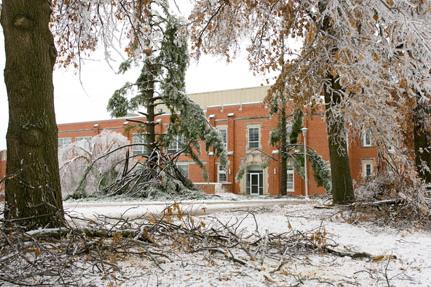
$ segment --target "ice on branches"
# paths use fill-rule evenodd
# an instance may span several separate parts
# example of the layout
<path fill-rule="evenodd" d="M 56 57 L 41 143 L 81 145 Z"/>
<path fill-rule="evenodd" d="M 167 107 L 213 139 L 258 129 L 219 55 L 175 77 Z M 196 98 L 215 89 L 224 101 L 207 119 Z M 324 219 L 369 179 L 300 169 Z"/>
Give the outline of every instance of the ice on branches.
<path fill-rule="evenodd" d="M 63 198 L 76 197 L 96 196 L 106 187 L 113 183 L 120 174 L 123 168 L 127 148 L 120 148 L 129 145 L 127 138 L 118 133 L 109 131 L 102 131 L 102 133 L 93 137 L 76 141 L 60 149 L 59 153 L 60 175 Z M 112 152 L 117 149 L 119 151 Z"/>

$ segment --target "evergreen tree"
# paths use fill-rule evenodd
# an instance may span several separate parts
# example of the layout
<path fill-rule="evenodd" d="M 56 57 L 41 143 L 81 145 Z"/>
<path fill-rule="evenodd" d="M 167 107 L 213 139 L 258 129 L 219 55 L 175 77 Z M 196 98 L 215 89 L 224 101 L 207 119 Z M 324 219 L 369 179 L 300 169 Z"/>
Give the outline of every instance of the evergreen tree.
<path fill-rule="evenodd" d="M 179 19 L 169 14 L 168 9 L 161 9 L 163 15 L 159 15 L 157 9 L 152 8 L 147 21 L 148 29 L 153 30 L 155 34 L 162 30 L 162 36 L 158 38 L 150 33 L 152 41 L 147 41 L 146 53 L 140 76 L 135 83 L 127 83 L 112 96 L 108 104 L 108 109 L 114 117 L 125 116 L 128 111 L 136 111 L 142 108 L 146 111 L 140 113 L 145 116 L 145 121 L 141 122 L 145 133 L 147 150 L 147 155 L 150 161 L 157 161 L 157 157 L 151 156 L 157 154 L 152 151 L 161 148 L 166 148 L 180 137 L 183 151 L 203 167 L 198 155 L 200 141 L 205 140 L 207 151 L 212 150 L 216 156 L 220 156 L 222 164 L 225 164 L 226 158 L 224 147 L 222 140 L 217 130 L 211 127 L 200 107 L 189 99 L 185 92 L 185 75 L 189 62 L 187 43 L 187 36 L 185 32 L 184 25 Z M 164 112 L 156 112 L 156 107 L 163 105 L 170 113 L 170 123 L 167 133 L 163 135 L 157 135 L 154 128 L 158 123 L 155 118 Z M 120 66 L 120 70 L 124 73 L 130 66 L 133 60 L 128 60 Z M 133 95 L 133 87 L 137 87 L 137 94 Z"/>

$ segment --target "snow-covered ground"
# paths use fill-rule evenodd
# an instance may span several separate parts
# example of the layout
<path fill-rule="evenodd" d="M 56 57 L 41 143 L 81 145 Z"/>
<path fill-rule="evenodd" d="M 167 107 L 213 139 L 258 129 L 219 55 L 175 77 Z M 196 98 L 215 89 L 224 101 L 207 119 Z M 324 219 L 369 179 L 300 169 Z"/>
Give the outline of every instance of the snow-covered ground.
<path fill-rule="evenodd" d="M 305 232 L 321 227 L 327 232 L 326 241 L 338 243 L 337 250 L 361 252 L 367 252 L 374 256 L 374 260 L 335 256 L 326 253 L 318 254 L 314 253 L 289 256 L 290 252 L 286 251 L 286 263 L 278 271 L 274 271 L 277 266 L 273 261 L 266 260 L 261 264 L 255 263 L 245 266 L 229 261 L 217 255 L 204 253 L 179 254 L 177 259 L 160 265 L 163 271 L 150 262 L 131 257 L 121 263 L 125 280 L 113 280 L 121 286 L 431 286 L 431 232 L 420 230 L 398 230 L 393 228 L 376 226 L 371 223 L 362 221 L 355 225 L 348 223 L 338 209 L 317 209 L 313 207 L 318 203 L 311 201 L 278 199 L 232 200 L 219 200 L 198 202 L 188 201 L 182 204 L 184 210 L 190 210 L 203 221 L 209 221 L 212 216 L 224 222 L 245 218 L 241 226 L 251 232 L 256 228 L 254 218 L 246 215 L 253 210 L 261 233 L 268 232 L 282 233 L 293 229 Z M 157 202 L 145 203 L 139 202 L 109 203 L 79 203 L 74 202 L 64 204 L 67 211 L 91 217 L 98 213 L 113 216 L 123 215 L 133 217 L 146 213 L 157 213 L 167 206 L 167 202 Z M 99 278 L 88 278 L 95 286 L 106 286 L 107 281 Z"/>
<path fill-rule="evenodd" d="M 64 208 L 66 213 L 76 216 L 91 218 L 95 217 L 99 215 L 133 218 L 146 214 L 158 214 L 166 208 L 174 203 L 174 201 L 99 201 L 68 201 L 64 202 Z M 302 204 L 307 202 L 312 203 L 317 203 L 314 201 L 309 201 L 298 198 L 281 199 L 261 198 L 257 197 L 255 198 L 239 199 L 235 196 L 235 200 L 224 199 L 196 200 L 185 200 L 180 203 L 182 210 L 187 213 L 195 215 L 204 215 L 218 212 L 248 208 L 259 207 L 267 207 L 277 205 L 281 205 L 290 204 L 288 205 Z"/>

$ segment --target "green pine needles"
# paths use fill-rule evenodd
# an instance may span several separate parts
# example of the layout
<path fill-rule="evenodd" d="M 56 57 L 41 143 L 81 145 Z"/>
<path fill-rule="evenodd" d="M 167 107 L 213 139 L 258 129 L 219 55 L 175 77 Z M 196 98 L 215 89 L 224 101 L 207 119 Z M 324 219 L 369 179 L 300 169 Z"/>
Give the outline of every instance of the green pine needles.
<path fill-rule="evenodd" d="M 144 58 L 144 64 L 139 77 L 135 83 L 127 83 L 113 94 L 107 107 L 113 117 L 125 117 L 129 111 L 146 110 L 140 114 L 146 115 L 146 122 L 142 122 L 141 128 L 147 136 L 146 141 L 150 146 L 150 150 L 156 148 L 167 148 L 179 138 L 181 139 L 181 150 L 202 167 L 203 165 L 199 158 L 200 149 L 199 142 L 203 140 L 206 145 L 206 152 L 210 151 L 220 158 L 221 165 L 226 165 L 226 153 L 221 136 L 215 128 L 211 127 L 200 106 L 189 99 L 185 92 L 185 76 L 189 61 L 189 56 L 187 42 L 187 36 L 185 32 L 184 25 L 178 18 L 168 14 L 167 9 L 164 9 L 165 17 L 157 17 L 157 21 L 151 22 L 151 27 L 163 30 L 159 43 L 153 40 L 153 46 Z M 155 118 L 163 114 L 162 110 L 170 113 L 168 131 L 162 135 L 156 135 L 154 127 L 157 123 Z M 120 72 L 126 72 L 131 66 L 133 60 L 129 59 L 120 65 Z"/>

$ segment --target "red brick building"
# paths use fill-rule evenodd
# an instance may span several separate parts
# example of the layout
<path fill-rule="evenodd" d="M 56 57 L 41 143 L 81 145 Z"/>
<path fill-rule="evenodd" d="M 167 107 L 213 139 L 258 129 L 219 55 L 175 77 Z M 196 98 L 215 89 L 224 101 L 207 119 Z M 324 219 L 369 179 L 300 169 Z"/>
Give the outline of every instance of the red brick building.
<path fill-rule="evenodd" d="M 277 149 L 270 144 L 270 133 L 277 125 L 278 118 L 270 116 L 269 111 L 262 102 L 267 92 L 267 87 L 250 88 L 203 93 L 189 94 L 190 98 L 200 105 L 204 111 L 211 125 L 219 129 L 224 137 L 228 153 L 228 166 L 224 169 L 219 167 L 218 160 L 211 153 L 207 154 L 201 143 L 201 159 L 207 170 L 209 179 L 205 180 L 201 169 L 189 158 L 182 156 L 178 164 L 191 180 L 207 192 L 211 192 L 220 187 L 227 191 L 244 194 L 261 194 L 274 196 L 280 194 L 279 185 L 279 155 Z M 120 133 L 127 137 L 131 143 L 139 141 L 139 137 L 131 126 L 136 125 L 124 118 L 107 120 L 62 124 L 58 125 L 60 146 L 96 135 L 106 129 Z M 349 144 L 350 167 L 353 179 L 358 183 L 365 177 L 373 174 L 376 169 L 376 148 L 372 146 L 372 139 L 367 133 L 360 139 L 353 139 Z M 306 114 L 304 118 L 304 127 L 308 128 L 307 137 L 307 144 L 325 159 L 329 161 L 329 154 L 326 127 L 322 114 Z M 305 185 L 303 179 L 293 171 L 293 167 L 288 169 L 288 194 L 295 195 L 304 195 Z M 324 193 L 323 188 L 317 186 L 313 178 L 311 167 L 308 165 L 309 195 L 320 195 Z M 158 117 L 157 133 L 166 132 L 169 122 L 168 114 Z M 241 179 L 237 181 L 237 175 L 240 170 L 245 171 Z M 142 152 L 139 147 L 134 147 L 132 153 Z M 178 149 L 179 145 L 174 145 L 169 149 Z M 0 177 L 4 171 L 0 163 Z M 303 134 L 299 140 L 303 142 Z"/>

